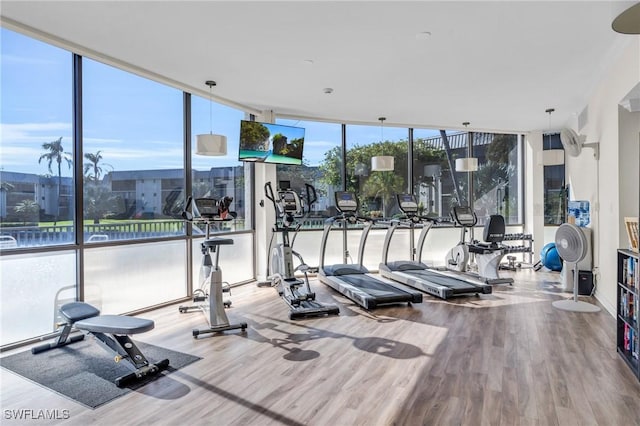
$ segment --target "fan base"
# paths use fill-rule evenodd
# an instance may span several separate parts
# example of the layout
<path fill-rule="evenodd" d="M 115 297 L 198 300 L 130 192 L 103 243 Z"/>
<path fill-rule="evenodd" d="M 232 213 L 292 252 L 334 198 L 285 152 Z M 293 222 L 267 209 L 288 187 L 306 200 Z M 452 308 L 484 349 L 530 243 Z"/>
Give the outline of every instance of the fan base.
<path fill-rule="evenodd" d="M 570 299 L 566 300 L 562 300 L 553 302 L 552 306 L 558 309 L 568 311 L 576 312 L 593 313 L 598 312 L 601 310 L 599 307 L 589 303 L 581 301 L 576 301 Z"/>

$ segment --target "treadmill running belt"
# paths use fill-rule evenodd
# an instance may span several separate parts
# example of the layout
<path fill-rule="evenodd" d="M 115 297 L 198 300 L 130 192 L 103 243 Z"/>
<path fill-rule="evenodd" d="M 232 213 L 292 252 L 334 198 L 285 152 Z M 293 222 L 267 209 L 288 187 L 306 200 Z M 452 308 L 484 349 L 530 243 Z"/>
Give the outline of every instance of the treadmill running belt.
<path fill-rule="evenodd" d="M 477 288 L 478 286 L 472 283 L 458 279 L 454 277 L 451 277 L 428 270 L 409 270 L 403 272 L 420 278 L 429 282 L 450 288 L 454 293 L 459 292 L 467 292 L 471 289 Z"/>
<path fill-rule="evenodd" d="M 354 287 L 356 287 L 375 297 L 387 297 L 400 296 L 406 299 L 408 293 L 394 287 L 388 285 L 369 276 L 361 274 L 354 274 L 350 275 L 343 275 L 339 277 L 341 280 L 346 282 Z"/>

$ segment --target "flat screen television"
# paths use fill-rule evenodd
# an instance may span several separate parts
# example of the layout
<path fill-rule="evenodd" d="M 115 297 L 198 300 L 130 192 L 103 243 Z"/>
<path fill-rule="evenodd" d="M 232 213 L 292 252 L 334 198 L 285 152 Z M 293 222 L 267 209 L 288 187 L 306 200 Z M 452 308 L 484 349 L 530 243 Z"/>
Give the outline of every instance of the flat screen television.
<path fill-rule="evenodd" d="M 265 123 L 253 121 L 241 120 L 240 128 L 239 161 L 246 161 L 293 165 L 302 165 L 302 160 L 305 131 L 305 128 L 269 123 Z"/>

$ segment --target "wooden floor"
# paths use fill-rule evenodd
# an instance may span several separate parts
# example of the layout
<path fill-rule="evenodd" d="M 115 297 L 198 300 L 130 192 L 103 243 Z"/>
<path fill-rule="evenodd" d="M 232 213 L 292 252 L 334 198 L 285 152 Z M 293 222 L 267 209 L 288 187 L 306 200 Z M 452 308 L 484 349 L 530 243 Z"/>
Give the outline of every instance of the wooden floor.
<path fill-rule="evenodd" d="M 52 423 L 80 425 L 208 425 L 460 425 L 562 425 L 585 424 L 612 425 L 640 425 L 640 385 L 615 351 L 615 320 L 609 313 L 585 314 L 555 310 L 550 302 L 568 296 L 556 292 L 558 275 L 524 270 L 517 273 L 515 286 L 496 286 L 492 295 L 444 301 L 425 296 L 425 303 L 366 312 L 318 281 L 311 281 L 320 300 L 340 304 L 341 316 L 298 321 L 288 321 L 288 309 L 273 289 L 248 285 L 233 289 L 233 307 L 227 311 L 231 319 L 249 322 L 248 333 L 192 339 L 191 330 L 205 325 L 202 313 L 179 314 L 176 305 L 143 315 L 156 321 L 156 329 L 139 336 L 138 340 L 203 357 L 203 359 L 97 409 L 89 409 L 2 369 L 1 376 L 2 424 L 19 424 L 6 418 L 5 409 L 68 410 L 69 418 Z"/>

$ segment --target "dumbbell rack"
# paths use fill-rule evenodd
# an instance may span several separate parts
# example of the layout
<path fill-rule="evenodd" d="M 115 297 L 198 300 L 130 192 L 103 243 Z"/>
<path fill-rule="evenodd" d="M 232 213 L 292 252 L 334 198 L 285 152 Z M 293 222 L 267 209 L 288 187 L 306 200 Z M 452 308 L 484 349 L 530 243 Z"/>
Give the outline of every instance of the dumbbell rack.
<path fill-rule="evenodd" d="M 523 262 L 525 253 L 528 257 L 528 262 L 526 263 L 532 264 L 533 254 L 533 238 L 532 234 L 516 233 L 512 233 L 510 234 L 505 234 L 504 237 L 503 242 L 512 241 L 521 241 L 524 243 L 520 246 L 513 246 L 513 251 L 509 250 L 510 253 L 523 253 Z"/>

